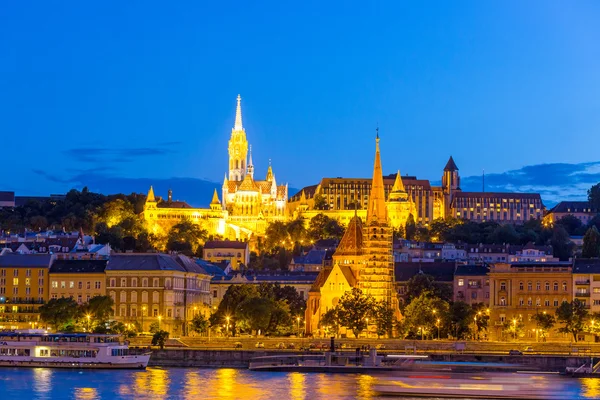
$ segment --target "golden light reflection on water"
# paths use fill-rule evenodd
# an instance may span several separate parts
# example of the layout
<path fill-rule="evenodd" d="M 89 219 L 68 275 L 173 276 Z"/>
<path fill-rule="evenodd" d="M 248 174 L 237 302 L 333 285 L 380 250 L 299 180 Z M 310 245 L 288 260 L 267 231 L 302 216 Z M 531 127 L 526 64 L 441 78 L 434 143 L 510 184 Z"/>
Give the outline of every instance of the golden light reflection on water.
<path fill-rule="evenodd" d="M 305 386 L 305 375 L 297 372 L 289 373 L 288 380 L 290 384 L 289 398 L 295 400 L 301 400 L 305 398 L 306 389 Z"/>
<path fill-rule="evenodd" d="M 365 399 L 369 399 L 373 398 L 373 385 L 377 379 L 372 376 L 362 374 L 357 376 L 358 386 L 358 397 Z"/>
<path fill-rule="evenodd" d="M 52 372 L 50 369 L 40 368 L 35 368 L 33 371 L 34 392 L 39 393 L 45 393 L 49 392 L 52 386 Z"/>
<path fill-rule="evenodd" d="M 133 387 L 133 392 L 125 393 L 129 389 L 122 384 L 119 389 L 120 394 L 132 395 L 136 398 L 164 398 L 168 393 L 170 383 L 169 372 L 168 370 L 159 368 L 149 368 L 146 370 L 136 374 Z"/>
<path fill-rule="evenodd" d="M 75 398 L 79 400 L 90 400 L 97 399 L 98 397 L 98 393 L 96 389 L 94 388 L 84 387 L 86 388 L 76 388 L 75 391 Z"/>
<path fill-rule="evenodd" d="M 600 379 L 596 378 L 582 378 L 580 380 L 582 387 L 582 396 L 589 398 L 600 398 Z"/>

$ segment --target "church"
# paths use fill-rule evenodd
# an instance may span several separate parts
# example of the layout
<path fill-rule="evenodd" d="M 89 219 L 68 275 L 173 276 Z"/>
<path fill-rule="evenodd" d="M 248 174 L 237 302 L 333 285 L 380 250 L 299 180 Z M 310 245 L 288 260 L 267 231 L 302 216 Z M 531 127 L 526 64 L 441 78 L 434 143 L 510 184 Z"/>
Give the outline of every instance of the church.
<path fill-rule="evenodd" d="M 395 312 L 397 319 L 400 315 L 394 284 L 393 235 L 393 225 L 388 215 L 379 148 L 379 136 L 377 135 L 372 183 L 368 199 L 365 222 L 359 217 L 356 210 L 333 256 L 332 266 L 322 269 L 309 292 L 305 314 L 306 332 L 318 336 L 325 332 L 325 328 L 320 323 L 321 317 L 329 310 L 335 307 L 345 293 L 357 286 L 365 294 L 373 296 L 376 301 L 389 304 Z M 397 194 L 388 200 L 401 201 L 404 196 L 399 183 L 391 192 Z M 374 324 L 368 324 L 366 335 L 377 329 Z"/>
<path fill-rule="evenodd" d="M 242 120 L 241 98 L 238 94 L 235 120 L 228 146 L 229 160 L 229 168 L 224 180 L 220 199 L 215 189 L 209 208 L 195 208 L 182 201 L 173 201 L 170 189 L 166 200 L 156 196 L 152 187 L 149 189 L 143 213 L 143 217 L 146 222 L 150 232 L 160 235 L 168 232 L 170 228 L 185 219 L 199 224 L 212 235 L 219 235 L 226 239 L 237 240 L 249 240 L 255 236 L 264 234 L 268 223 L 278 220 L 285 220 L 288 195 L 288 184 L 278 185 L 270 161 L 265 180 L 255 180 L 251 147 L 248 142 Z"/>

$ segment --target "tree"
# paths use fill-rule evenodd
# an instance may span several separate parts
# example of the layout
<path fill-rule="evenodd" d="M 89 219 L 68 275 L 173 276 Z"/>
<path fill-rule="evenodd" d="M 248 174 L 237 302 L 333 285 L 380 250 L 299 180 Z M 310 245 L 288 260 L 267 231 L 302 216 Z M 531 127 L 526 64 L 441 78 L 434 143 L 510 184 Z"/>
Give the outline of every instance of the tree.
<path fill-rule="evenodd" d="M 107 321 L 110 316 L 114 314 L 114 308 L 113 310 L 114 303 L 113 299 L 109 296 L 93 296 L 87 303 L 82 306 L 82 310 L 86 315 L 90 315 L 90 322 L 103 323 Z"/>
<path fill-rule="evenodd" d="M 453 294 L 451 287 L 443 283 L 436 282 L 434 276 L 427 274 L 419 273 L 410 278 L 407 284 L 408 289 L 405 298 L 409 302 L 413 299 L 418 297 L 425 292 L 430 292 L 434 296 L 442 299 L 448 301 L 452 298 Z"/>
<path fill-rule="evenodd" d="M 600 212 L 600 183 L 598 183 L 594 185 L 588 190 L 588 200 L 590 204 L 590 207 L 597 212 Z"/>
<path fill-rule="evenodd" d="M 588 312 L 585 308 L 584 304 L 577 299 L 576 299 L 571 302 L 563 302 L 556 311 L 556 320 L 565 325 L 557 330 L 562 333 L 571 334 L 575 342 L 577 342 L 577 334 L 583 330 L 588 316 Z"/>
<path fill-rule="evenodd" d="M 406 239 L 409 240 L 413 240 L 416 233 L 416 225 L 414 217 L 412 214 L 409 214 L 407 221 L 405 225 L 405 231 Z"/>
<path fill-rule="evenodd" d="M 203 333 L 207 331 L 209 327 L 209 321 L 201 314 L 197 314 L 192 318 L 191 323 L 191 330 L 199 334 Z"/>
<path fill-rule="evenodd" d="M 538 330 L 543 341 L 546 341 L 546 336 L 549 331 L 555 326 L 556 320 L 554 316 L 550 314 L 546 313 L 537 313 L 531 318 L 536 324 Z"/>
<path fill-rule="evenodd" d="M 316 194 L 314 197 L 314 209 L 319 210 L 324 210 L 328 208 L 328 205 L 324 196 L 320 194 Z"/>
<path fill-rule="evenodd" d="M 447 326 L 449 306 L 447 302 L 437 297 L 430 291 L 424 291 L 417 297 L 413 298 L 405 308 L 403 314 L 404 318 L 403 323 L 406 334 L 415 337 L 424 337 L 437 333 L 438 326 L 442 327 Z"/>
<path fill-rule="evenodd" d="M 386 336 L 391 337 L 395 318 L 394 317 L 395 312 L 388 302 L 376 302 L 373 308 L 372 315 L 372 320 L 376 325 L 376 331 L 378 338 L 381 336 Z"/>
<path fill-rule="evenodd" d="M 154 334 L 160 331 L 161 331 L 160 326 L 158 322 L 152 322 L 149 327 L 149 332 Z"/>
<path fill-rule="evenodd" d="M 582 228 L 582 224 L 581 220 L 573 215 L 569 214 L 559 219 L 555 222 L 555 225 L 561 225 L 567 231 L 569 235 L 575 235 L 580 234 L 580 229 Z"/>
<path fill-rule="evenodd" d="M 371 315 L 374 305 L 374 301 L 372 296 L 363 294 L 363 293 L 360 289 L 355 287 L 350 291 L 346 292 L 340 299 L 338 305 L 338 313 L 340 324 L 351 330 L 357 339 L 359 335 L 367 326 L 367 322 L 366 319 Z"/>
<path fill-rule="evenodd" d="M 471 306 L 464 302 L 459 301 L 453 303 L 450 308 L 450 322 L 453 329 L 453 334 L 456 339 L 463 339 L 469 336 L 471 323 L 473 322 L 476 314 Z"/>
<path fill-rule="evenodd" d="M 159 346 L 161 350 L 163 349 L 166 341 L 169 337 L 169 331 L 159 330 L 153 334 L 151 345 L 155 346 Z"/>
<path fill-rule="evenodd" d="M 503 325 L 503 331 L 507 336 L 507 338 L 511 338 L 515 339 L 524 336 L 524 330 L 525 326 L 522 320 L 516 318 L 512 320 L 506 320 Z"/>
<path fill-rule="evenodd" d="M 325 312 L 321 317 L 319 323 L 319 327 L 325 331 L 333 333 L 336 338 L 339 332 L 340 321 L 339 323 L 338 308 L 334 307 Z"/>
<path fill-rule="evenodd" d="M 268 332 L 271 320 L 271 315 L 276 307 L 273 300 L 268 298 L 255 297 L 251 297 L 240 304 L 237 309 L 235 316 L 238 323 L 243 324 L 248 328 L 254 331 L 261 331 L 264 333 Z"/>
<path fill-rule="evenodd" d="M 167 249 L 170 251 L 175 251 L 184 253 L 189 255 L 196 254 L 197 251 L 200 245 L 207 237 L 207 231 L 201 228 L 200 225 L 193 223 L 191 220 L 185 219 L 183 221 L 175 225 L 170 229 L 168 234 Z"/>
<path fill-rule="evenodd" d="M 311 239 L 315 240 L 324 239 L 339 239 L 343 236 L 344 232 L 344 228 L 340 225 L 338 221 L 327 216 L 321 213 L 319 213 L 310 220 L 309 224 L 308 233 Z"/>
<path fill-rule="evenodd" d="M 553 249 L 554 256 L 559 258 L 562 261 L 568 261 L 572 255 L 573 249 L 573 244 L 570 240 L 568 233 L 562 225 L 554 225 L 553 231 L 550 243 L 552 245 Z"/>
<path fill-rule="evenodd" d="M 518 244 L 520 240 L 519 235 L 512 224 L 505 224 L 497 226 L 493 232 L 490 239 L 491 239 L 492 243 L 501 244 Z"/>
<path fill-rule="evenodd" d="M 592 226 L 592 227 L 588 229 L 584 236 L 583 240 L 582 257 L 585 258 L 594 258 L 600 256 L 600 234 L 596 226 Z"/>
<path fill-rule="evenodd" d="M 72 326 L 81 314 L 80 309 L 77 303 L 73 298 L 69 297 L 70 298 L 63 298 L 51 299 L 45 304 L 39 307 L 40 317 L 41 320 L 51 325 L 56 331 L 60 331 L 71 325 Z"/>

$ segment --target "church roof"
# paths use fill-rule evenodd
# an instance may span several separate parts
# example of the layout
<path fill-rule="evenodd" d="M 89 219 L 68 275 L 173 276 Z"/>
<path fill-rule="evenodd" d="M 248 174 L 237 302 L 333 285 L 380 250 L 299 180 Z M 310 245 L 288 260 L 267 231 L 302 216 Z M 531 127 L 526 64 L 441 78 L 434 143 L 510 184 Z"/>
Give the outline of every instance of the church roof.
<path fill-rule="evenodd" d="M 362 221 L 359 216 L 354 216 L 350 221 L 346 230 L 333 256 L 344 255 L 358 255 L 362 254 L 363 248 L 363 236 Z"/>
<path fill-rule="evenodd" d="M 256 181 L 255 183 L 259 186 L 262 194 L 266 194 L 270 193 L 272 185 L 272 182 L 270 181 Z"/>
<path fill-rule="evenodd" d="M 156 201 L 154 191 L 152 186 L 150 186 L 150 188 L 148 192 L 146 201 L 150 202 L 154 202 Z"/>
<path fill-rule="evenodd" d="M 458 168 L 455 163 L 452 156 L 451 155 L 444 169 L 444 171 L 458 171 Z"/>
<path fill-rule="evenodd" d="M 310 292 L 320 292 L 320 288 L 324 285 L 332 271 L 332 267 L 328 267 L 323 269 L 322 269 L 317 276 L 314 282 L 309 291 Z"/>
<path fill-rule="evenodd" d="M 287 188 L 286 185 L 279 185 L 277 188 L 277 198 L 280 199 L 284 200 L 286 197 Z"/>
<path fill-rule="evenodd" d="M 350 266 L 342 264 L 338 264 L 338 266 L 342 272 L 350 286 L 352 287 L 356 286 L 356 278 L 354 275 Z"/>
<path fill-rule="evenodd" d="M 249 174 L 246 174 L 243 180 L 237 189 L 241 191 L 259 191 L 259 188 L 252 178 Z"/>
<path fill-rule="evenodd" d="M 173 201 L 171 202 L 163 202 L 158 204 L 159 209 L 160 208 L 175 208 L 179 209 L 186 208 L 194 208 L 186 202 L 182 201 Z"/>
<path fill-rule="evenodd" d="M 220 202 L 216 188 L 215 188 L 213 196 L 211 203 L 212 204 L 220 204 Z"/>

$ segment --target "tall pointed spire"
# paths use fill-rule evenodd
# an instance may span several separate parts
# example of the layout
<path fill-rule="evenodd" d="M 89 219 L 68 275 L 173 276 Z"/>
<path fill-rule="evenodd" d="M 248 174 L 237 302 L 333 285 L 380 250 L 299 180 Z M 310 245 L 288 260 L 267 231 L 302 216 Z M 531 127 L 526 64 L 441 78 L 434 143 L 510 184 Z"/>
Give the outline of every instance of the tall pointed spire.
<path fill-rule="evenodd" d="M 211 203 L 211 205 L 214 204 L 220 204 L 220 201 L 218 196 L 217 189 L 215 188 L 213 196 Z"/>
<path fill-rule="evenodd" d="M 380 154 L 378 128 L 376 130 L 376 149 L 372 182 L 371 191 L 367 211 L 367 225 L 371 224 L 372 222 L 385 223 L 387 222 L 387 212 L 385 204 L 385 192 L 384 188 Z"/>
<path fill-rule="evenodd" d="M 241 105 L 241 97 L 238 93 L 237 100 L 237 104 L 235 121 L 234 130 L 239 131 L 243 130 L 242 120 Z"/>
<path fill-rule="evenodd" d="M 252 157 L 252 147 L 250 144 L 249 149 L 249 159 L 247 167 L 247 174 L 251 176 L 253 179 L 254 173 L 254 167 Z"/>
<path fill-rule="evenodd" d="M 148 192 L 146 201 L 149 202 L 154 202 L 156 201 L 154 193 L 153 188 L 151 185 L 150 188 Z"/>

